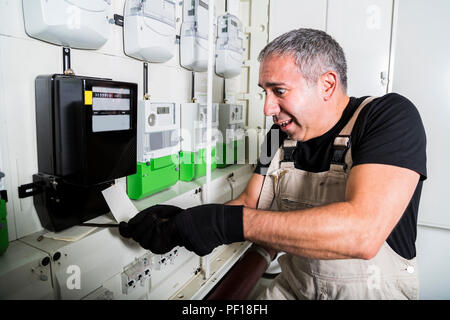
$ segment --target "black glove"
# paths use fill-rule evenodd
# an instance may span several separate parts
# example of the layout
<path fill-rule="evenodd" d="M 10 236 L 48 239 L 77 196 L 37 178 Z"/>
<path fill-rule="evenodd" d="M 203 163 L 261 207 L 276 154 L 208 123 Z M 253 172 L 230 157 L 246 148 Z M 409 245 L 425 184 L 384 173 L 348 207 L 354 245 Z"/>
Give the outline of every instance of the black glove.
<path fill-rule="evenodd" d="M 232 206 L 220 204 L 210 204 L 193 207 L 188 209 L 175 217 L 175 221 L 183 246 L 201 256 L 208 254 L 215 248 L 223 244 L 228 244 L 245 240 L 243 234 L 243 206 Z"/>
<path fill-rule="evenodd" d="M 176 207 L 163 205 L 151 207 L 141 212 L 129 221 L 128 225 L 124 222 L 120 224 L 119 229 L 121 235 L 125 237 L 131 237 L 142 245 L 141 246 L 158 254 L 167 252 L 177 245 L 183 246 L 201 256 L 208 254 L 217 246 L 245 240 L 243 234 L 243 206 L 231 206 L 220 204 L 210 204 L 190 208 L 185 210 Z"/>
<path fill-rule="evenodd" d="M 179 239 L 177 230 L 172 218 L 184 210 L 178 207 L 166 205 L 155 205 L 140 212 L 127 222 L 120 222 L 119 227 L 119 231 L 122 236 L 127 238 L 131 238 L 140 244 L 144 248 L 158 254 L 163 254 L 170 251 L 176 246 L 181 245 L 181 240 Z"/>

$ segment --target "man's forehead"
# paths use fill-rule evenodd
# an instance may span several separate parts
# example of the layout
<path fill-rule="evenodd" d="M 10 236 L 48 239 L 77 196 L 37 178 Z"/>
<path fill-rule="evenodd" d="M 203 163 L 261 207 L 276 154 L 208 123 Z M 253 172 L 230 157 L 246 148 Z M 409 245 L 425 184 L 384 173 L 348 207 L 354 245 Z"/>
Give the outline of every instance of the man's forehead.
<path fill-rule="evenodd" d="M 285 85 L 293 81 L 298 80 L 301 75 L 297 66 L 294 58 L 290 55 L 277 56 L 269 56 L 265 58 L 261 61 L 259 73 L 259 87 L 267 87 Z"/>
<path fill-rule="evenodd" d="M 261 66 L 269 66 L 292 65 L 298 65 L 295 63 L 297 63 L 295 55 L 288 53 L 284 54 L 272 54 L 264 58 L 261 62 Z"/>

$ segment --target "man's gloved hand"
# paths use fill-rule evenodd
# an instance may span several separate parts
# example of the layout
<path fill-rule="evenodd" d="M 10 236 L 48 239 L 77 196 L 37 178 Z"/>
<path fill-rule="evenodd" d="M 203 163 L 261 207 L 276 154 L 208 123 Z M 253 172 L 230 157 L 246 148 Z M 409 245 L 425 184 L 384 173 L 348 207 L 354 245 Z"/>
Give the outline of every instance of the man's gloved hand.
<path fill-rule="evenodd" d="M 183 246 L 201 256 L 208 254 L 217 246 L 245 240 L 243 234 L 243 206 L 231 206 L 220 204 L 209 204 L 193 207 L 185 210 L 171 206 L 160 205 L 151 207 L 139 213 L 127 223 L 121 222 L 119 229 L 121 235 L 125 237 L 132 237 L 135 241 L 139 242 L 141 246 L 158 254 L 167 252 L 177 245 Z"/>
<path fill-rule="evenodd" d="M 184 210 L 178 207 L 166 205 L 155 205 L 140 212 L 127 222 L 120 222 L 119 227 L 119 231 L 122 236 L 127 238 L 131 238 L 140 244 L 144 248 L 158 254 L 163 254 L 170 251 L 176 246 L 181 244 L 176 227 L 172 218 Z"/>

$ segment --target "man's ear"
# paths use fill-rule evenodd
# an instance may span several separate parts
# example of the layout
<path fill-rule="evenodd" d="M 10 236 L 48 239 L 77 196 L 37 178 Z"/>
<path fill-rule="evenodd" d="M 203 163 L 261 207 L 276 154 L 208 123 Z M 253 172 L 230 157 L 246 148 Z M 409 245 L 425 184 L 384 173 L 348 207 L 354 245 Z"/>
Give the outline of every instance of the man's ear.
<path fill-rule="evenodd" d="M 322 97 L 325 101 L 329 101 L 333 96 L 336 90 L 338 81 L 338 77 L 336 73 L 333 71 L 329 71 L 321 75 L 319 80 L 321 91 Z"/>

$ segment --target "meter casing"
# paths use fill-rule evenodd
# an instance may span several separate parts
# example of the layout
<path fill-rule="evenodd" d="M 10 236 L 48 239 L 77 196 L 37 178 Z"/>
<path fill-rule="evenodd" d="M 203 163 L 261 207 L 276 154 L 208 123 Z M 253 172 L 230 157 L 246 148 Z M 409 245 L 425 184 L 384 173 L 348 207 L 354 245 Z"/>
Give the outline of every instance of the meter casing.
<path fill-rule="evenodd" d="M 206 139 L 207 123 L 207 107 L 205 104 L 193 103 L 183 103 L 181 106 L 181 134 L 180 171 L 180 180 L 185 181 L 190 181 L 206 174 L 206 161 L 207 155 L 206 151 L 207 143 Z M 218 136 L 219 112 L 217 103 L 212 103 L 211 154 L 211 171 L 215 170 L 217 166 L 216 161 L 216 144 Z"/>
<path fill-rule="evenodd" d="M 109 37 L 111 25 L 109 21 L 112 17 L 111 10 L 111 0 L 72 0 L 68 1 L 60 0 L 22 0 L 25 26 L 25 31 L 30 37 L 67 47 L 82 49 L 98 49 L 104 45 Z"/>
<path fill-rule="evenodd" d="M 245 106 L 240 104 L 219 104 L 219 124 L 220 138 L 217 142 L 217 167 L 222 168 L 235 163 L 243 164 L 245 160 L 245 130 L 244 132 L 245 124 Z"/>
<path fill-rule="evenodd" d="M 36 91 L 36 113 L 38 164 L 38 173 L 33 178 L 37 191 L 34 197 L 34 204 L 42 225 L 49 230 L 58 231 L 106 213 L 110 210 L 100 192 L 112 184 L 115 179 L 134 174 L 136 170 L 136 155 L 137 83 L 118 82 L 107 79 L 59 75 L 37 76 L 35 83 Z"/>
<path fill-rule="evenodd" d="M 139 0 L 127 0 L 125 5 L 124 26 L 124 50 L 126 54 L 137 59 L 155 63 L 165 62 L 171 59 L 175 55 L 176 41 L 176 15 L 175 17 L 176 6 L 175 2 L 171 0 L 149 0 L 145 1 Z"/>
<path fill-rule="evenodd" d="M 231 78 L 240 75 L 243 61 L 243 55 L 242 42 L 243 38 L 242 25 L 238 17 L 230 14 L 226 14 L 218 17 L 218 19 L 216 49 L 216 74 L 224 78 Z"/>
<path fill-rule="evenodd" d="M 184 1 L 183 8 L 183 22 L 181 27 L 180 46 L 180 54 L 181 66 L 189 70 L 197 72 L 202 72 L 207 71 L 208 61 L 208 36 L 209 4 L 209 0 L 192 0 L 188 1 Z"/>
<path fill-rule="evenodd" d="M 127 190 L 128 196 L 132 199 L 141 199 L 170 187 L 177 183 L 179 179 L 180 126 L 180 111 L 179 104 L 171 102 L 152 102 L 148 100 L 143 100 L 138 102 L 137 165 L 137 171 L 134 175 L 127 177 Z"/>

